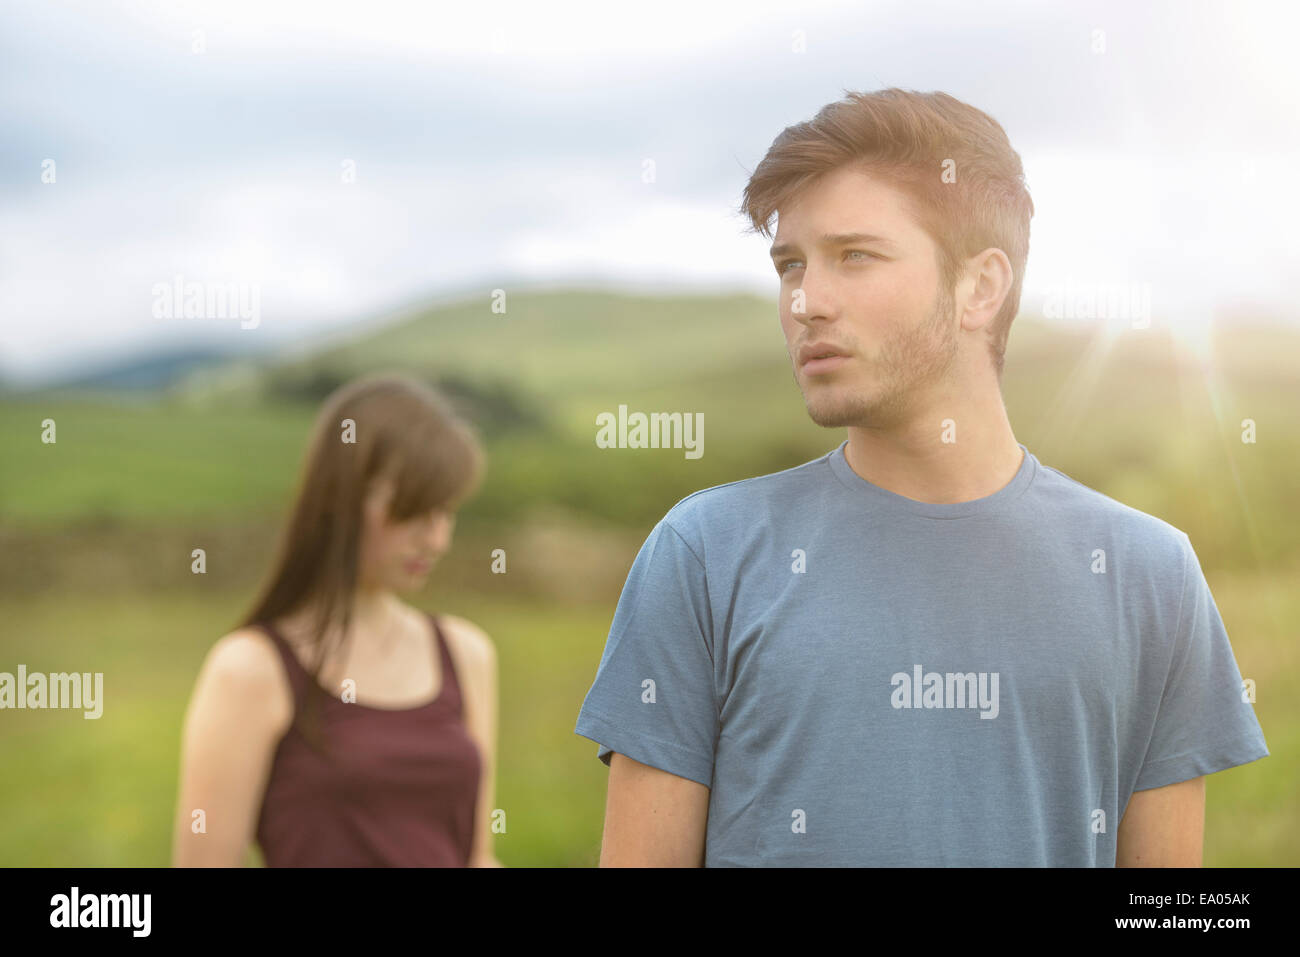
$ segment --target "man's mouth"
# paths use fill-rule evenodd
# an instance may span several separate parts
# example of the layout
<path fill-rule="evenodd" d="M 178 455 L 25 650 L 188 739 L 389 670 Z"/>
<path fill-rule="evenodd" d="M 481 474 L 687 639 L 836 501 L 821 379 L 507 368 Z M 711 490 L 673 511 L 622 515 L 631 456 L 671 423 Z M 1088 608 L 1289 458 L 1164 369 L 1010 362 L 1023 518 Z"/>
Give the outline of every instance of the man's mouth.
<path fill-rule="evenodd" d="M 849 357 L 835 347 L 820 343 L 814 343 L 799 350 L 797 361 L 800 370 L 809 375 L 817 375 L 826 373 L 831 371 L 847 362 Z"/>

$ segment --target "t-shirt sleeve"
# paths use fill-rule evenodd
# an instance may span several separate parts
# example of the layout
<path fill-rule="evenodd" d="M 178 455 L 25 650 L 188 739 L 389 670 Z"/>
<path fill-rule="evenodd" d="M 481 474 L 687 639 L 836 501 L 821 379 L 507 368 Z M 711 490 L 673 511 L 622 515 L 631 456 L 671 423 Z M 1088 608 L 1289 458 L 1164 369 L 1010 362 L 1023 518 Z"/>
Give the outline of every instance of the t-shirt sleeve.
<path fill-rule="evenodd" d="M 614 751 L 661 770 L 711 786 L 718 725 L 711 618 L 704 563 L 666 517 L 652 530 L 633 563 L 619 601 L 596 676 L 582 706 L 574 732 L 600 744 L 597 755 L 608 767 Z"/>
<path fill-rule="evenodd" d="M 1160 787 L 1254 761 L 1269 754 L 1252 702 L 1246 695 L 1241 676 L 1223 623 L 1190 540 L 1184 535 L 1184 578 L 1173 657 L 1146 754 L 1134 790 Z"/>

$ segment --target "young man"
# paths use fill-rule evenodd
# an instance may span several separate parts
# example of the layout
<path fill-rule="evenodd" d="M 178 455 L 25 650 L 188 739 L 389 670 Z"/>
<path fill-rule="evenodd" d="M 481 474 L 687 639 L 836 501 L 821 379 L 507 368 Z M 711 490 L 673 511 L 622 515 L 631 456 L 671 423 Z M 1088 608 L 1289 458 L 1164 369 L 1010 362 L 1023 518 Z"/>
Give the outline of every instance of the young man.
<path fill-rule="evenodd" d="M 746 186 L 744 211 L 763 236 L 777 214 L 773 259 L 780 281 L 780 321 L 808 413 L 822 427 L 848 427 L 848 440 L 823 457 L 789 470 L 699 491 L 677 503 L 655 527 L 634 562 L 575 732 L 600 743 L 598 756 L 611 768 L 601 865 L 1060 866 L 1201 865 L 1205 776 L 1269 753 L 1194 549 L 1185 533 L 1044 467 L 1013 435 L 1000 394 L 1003 350 L 1019 301 L 1033 209 L 1018 156 L 993 118 L 948 96 L 891 90 L 850 96 L 780 134 Z"/>

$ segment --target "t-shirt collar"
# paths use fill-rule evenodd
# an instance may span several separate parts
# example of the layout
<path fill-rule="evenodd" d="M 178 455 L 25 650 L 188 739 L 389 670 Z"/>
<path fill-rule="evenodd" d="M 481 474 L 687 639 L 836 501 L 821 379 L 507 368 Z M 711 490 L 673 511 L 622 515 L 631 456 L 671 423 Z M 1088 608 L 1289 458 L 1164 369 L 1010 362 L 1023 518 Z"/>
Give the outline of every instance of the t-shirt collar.
<path fill-rule="evenodd" d="M 1018 471 L 1005 486 L 988 496 L 964 502 L 943 504 L 926 503 L 903 496 L 875 485 L 859 476 L 848 463 L 844 455 L 849 439 L 845 439 L 840 446 L 829 454 L 829 464 L 837 479 L 851 491 L 878 506 L 897 510 L 929 518 L 945 519 L 960 518 L 986 514 L 1002 509 L 1019 497 L 1033 481 L 1040 466 L 1036 458 L 1023 443 L 1016 442 L 1024 453 Z"/>

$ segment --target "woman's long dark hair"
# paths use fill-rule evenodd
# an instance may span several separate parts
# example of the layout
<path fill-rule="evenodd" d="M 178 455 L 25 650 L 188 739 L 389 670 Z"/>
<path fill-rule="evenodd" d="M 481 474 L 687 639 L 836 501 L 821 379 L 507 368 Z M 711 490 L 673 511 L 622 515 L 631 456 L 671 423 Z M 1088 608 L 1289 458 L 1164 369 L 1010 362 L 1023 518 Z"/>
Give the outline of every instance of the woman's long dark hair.
<path fill-rule="evenodd" d="M 397 522 L 442 507 L 453 511 L 476 490 L 484 469 L 484 454 L 475 432 L 434 388 L 404 374 L 374 374 L 344 384 L 327 398 L 318 414 L 289 520 L 283 530 L 275 563 L 258 597 L 238 626 L 244 628 L 269 622 L 307 606 L 313 607 L 312 638 L 315 654 L 308 691 L 294 716 L 309 744 L 324 752 L 319 723 L 319 676 L 328 652 L 324 637 L 337 625 L 338 648 L 346 641 L 353 614 L 353 600 L 358 581 L 364 500 L 372 479 L 391 478 L 395 486 L 388 517 Z"/>

